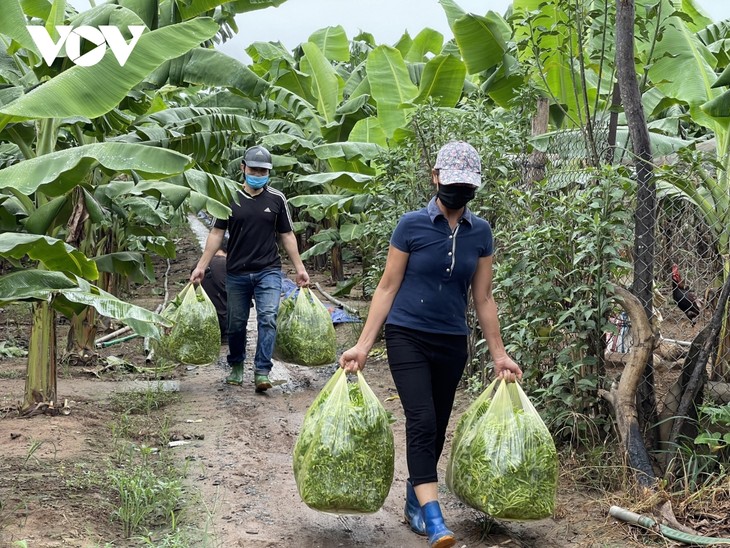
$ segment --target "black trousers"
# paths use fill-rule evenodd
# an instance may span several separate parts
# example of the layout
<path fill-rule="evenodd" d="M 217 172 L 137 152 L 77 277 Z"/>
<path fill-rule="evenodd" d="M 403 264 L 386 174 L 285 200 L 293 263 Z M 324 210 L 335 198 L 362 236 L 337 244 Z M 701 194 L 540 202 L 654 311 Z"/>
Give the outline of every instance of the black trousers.
<path fill-rule="evenodd" d="M 391 372 L 399 395 L 406 419 L 407 458 L 410 480 L 413 485 L 438 481 L 437 464 L 444 446 L 446 430 L 452 410 L 456 389 L 463 373 L 468 355 L 467 335 L 450 335 L 429 333 L 388 324 L 385 328 L 386 345 Z"/>

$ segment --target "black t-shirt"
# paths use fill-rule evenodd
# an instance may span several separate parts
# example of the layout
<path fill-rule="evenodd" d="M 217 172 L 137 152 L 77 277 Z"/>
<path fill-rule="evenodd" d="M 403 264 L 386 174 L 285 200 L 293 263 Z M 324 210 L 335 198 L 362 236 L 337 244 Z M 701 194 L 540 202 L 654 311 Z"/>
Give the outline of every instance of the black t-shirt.
<path fill-rule="evenodd" d="M 227 259 L 227 272 L 235 274 L 256 272 L 270 268 L 281 268 L 281 261 L 278 248 L 277 234 L 291 232 L 293 228 L 293 224 L 285 196 L 280 192 L 267 185 L 261 193 L 252 197 L 243 190 L 239 190 L 239 204 L 231 203 L 232 214 L 228 219 L 215 219 L 214 227 L 224 230 L 228 229 L 229 237 Z"/>

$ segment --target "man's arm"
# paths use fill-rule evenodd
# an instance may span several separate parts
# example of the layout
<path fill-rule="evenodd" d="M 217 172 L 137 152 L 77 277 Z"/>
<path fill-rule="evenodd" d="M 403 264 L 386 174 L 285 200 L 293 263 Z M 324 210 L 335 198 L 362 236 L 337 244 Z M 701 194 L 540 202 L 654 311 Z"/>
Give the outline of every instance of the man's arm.
<path fill-rule="evenodd" d="M 225 230 L 213 227 L 208 235 L 203 253 L 197 265 L 190 275 L 190 282 L 195 283 L 200 283 L 204 277 L 206 268 L 207 268 L 216 252 L 220 249 L 225 234 Z"/>
<path fill-rule="evenodd" d="M 294 266 L 296 271 L 296 281 L 299 286 L 304 286 L 309 284 L 309 276 L 299 254 L 297 242 L 294 232 L 290 231 L 291 232 L 280 233 L 282 244 Z"/>

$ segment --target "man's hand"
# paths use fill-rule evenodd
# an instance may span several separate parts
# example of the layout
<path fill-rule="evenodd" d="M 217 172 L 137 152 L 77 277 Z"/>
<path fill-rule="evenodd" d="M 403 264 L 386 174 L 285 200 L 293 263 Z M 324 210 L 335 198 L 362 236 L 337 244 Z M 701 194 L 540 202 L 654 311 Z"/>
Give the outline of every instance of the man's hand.
<path fill-rule="evenodd" d="M 296 282 L 299 287 L 309 286 L 309 276 L 306 270 L 302 269 L 301 271 L 297 271 L 296 276 Z"/>
<path fill-rule="evenodd" d="M 513 382 L 517 379 L 521 379 L 523 374 L 521 368 L 507 355 L 495 360 L 494 372 L 496 376 L 503 379 L 508 382 Z"/>
<path fill-rule="evenodd" d="M 205 274 L 205 269 L 198 266 L 192 271 L 189 281 L 192 283 L 201 283 L 204 278 Z"/>

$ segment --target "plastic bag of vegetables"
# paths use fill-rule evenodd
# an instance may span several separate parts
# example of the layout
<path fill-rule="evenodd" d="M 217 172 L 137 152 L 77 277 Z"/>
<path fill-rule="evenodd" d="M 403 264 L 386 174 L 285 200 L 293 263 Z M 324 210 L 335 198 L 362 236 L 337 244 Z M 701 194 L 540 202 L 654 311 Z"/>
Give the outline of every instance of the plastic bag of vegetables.
<path fill-rule="evenodd" d="M 473 402 L 460 418 L 455 431 L 446 476 L 447 486 L 462 502 L 495 518 L 511 520 L 535 520 L 551 517 L 554 510 L 558 476 L 557 454 L 553 439 L 538 413 L 518 384 L 497 379 Z"/>
<path fill-rule="evenodd" d="M 315 366 L 333 363 L 336 359 L 336 333 L 329 313 L 325 307 L 309 288 L 304 287 L 284 300 L 279 307 L 277 323 L 276 352 L 281 359 L 294 363 L 309 366 Z"/>
<path fill-rule="evenodd" d="M 357 382 L 348 382 L 344 369 L 338 369 L 308 409 L 293 451 L 293 463 L 294 475 L 300 496 L 304 503 L 315 510 L 340 514 L 355 514 L 372 513 L 381 508 L 390 490 L 394 472 L 394 441 L 389 415 L 365 381 L 361 373 L 357 373 Z"/>
<path fill-rule="evenodd" d="M 218 358 L 220 350 L 220 328 L 218 322 L 216 309 L 201 285 L 188 283 L 163 311 L 162 316 L 172 321 L 173 326 L 165 331 L 158 342 L 153 344 L 154 352 L 160 357 L 175 362 L 196 365 L 209 364 Z"/>

